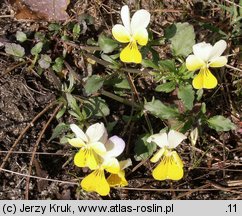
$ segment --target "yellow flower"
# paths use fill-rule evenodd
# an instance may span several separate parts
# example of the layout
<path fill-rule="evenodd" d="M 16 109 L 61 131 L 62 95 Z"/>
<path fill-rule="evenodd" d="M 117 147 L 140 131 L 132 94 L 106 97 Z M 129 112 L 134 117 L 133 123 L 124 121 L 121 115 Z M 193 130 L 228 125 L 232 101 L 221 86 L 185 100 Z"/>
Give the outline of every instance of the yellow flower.
<path fill-rule="evenodd" d="M 221 56 L 227 46 L 226 42 L 224 40 L 220 40 L 212 46 L 211 44 L 203 42 L 201 43 L 195 44 L 193 47 L 193 55 L 189 55 L 186 60 L 186 66 L 189 71 L 191 71 L 200 70 L 193 80 L 193 86 L 195 89 L 199 89 L 203 88 L 210 89 L 215 88 L 217 85 L 217 80 L 215 76 L 210 72 L 209 67 L 221 67 L 227 64 L 227 59 L 225 56 Z"/>
<path fill-rule="evenodd" d="M 124 141 L 120 138 L 116 136 L 112 136 L 105 144 L 105 146 L 107 150 L 102 156 L 102 162 L 97 169 L 87 176 L 81 181 L 81 187 L 85 190 L 89 192 L 93 192 L 94 191 L 98 193 L 102 196 L 104 196 L 108 195 L 110 190 L 110 186 L 105 176 L 105 171 L 106 171 L 113 174 L 119 174 L 121 170 L 120 164 L 116 158 L 118 156 L 123 152 L 125 145 Z"/>
<path fill-rule="evenodd" d="M 123 25 L 119 24 L 116 24 L 112 29 L 112 33 L 115 39 L 120 42 L 123 43 L 130 43 L 121 51 L 120 56 L 121 61 L 128 63 L 141 63 L 142 59 L 141 53 L 139 52 L 138 48 L 137 43 L 142 46 L 146 45 L 148 41 L 148 33 L 146 29 L 150 21 L 150 13 L 147 11 L 143 9 L 136 11 L 133 16 L 131 20 L 130 19 L 130 13 L 129 9 L 127 5 L 126 5 L 122 7 L 121 12 L 121 20 L 122 18 Z"/>
<path fill-rule="evenodd" d="M 119 162 L 120 166 L 120 171 L 116 174 L 110 174 L 110 175 L 107 179 L 107 181 L 111 188 L 112 187 L 117 187 L 115 186 L 123 187 L 128 185 L 128 183 L 125 177 L 125 173 L 124 169 L 131 165 L 132 163 L 130 159 L 126 159 L 128 160 L 121 161 Z"/>
<path fill-rule="evenodd" d="M 161 159 L 160 163 L 155 168 L 152 173 L 153 177 L 157 180 L 164 180 L 169 179 L 174 180 L 178 180 L 182 178 L 184 173 L 183 170 L 183 163 L 176 151 L 172 150 L 177 147 L 185 138 L 186 140 L 186 136 L 176 131 L 172 130 L 170 130 L 168 134 L 166 133 L 161 133 L 155 134 L 151 136 L 147 139 L 147 142 L 153 142 L 157 144 L 157 145 L 162 148 L 151 158 L 151 162 L 155 163 L 159 161 Z"/>
<path fill-rule="evenodd" d="M 80 148 L 80 150 L 76 154 L 74 158 L 74 164 L 79 167 L 88 167 L 93 170 L 93 169 L 97 169 L 98 166 L 100 162 L 100 155 L 104 154 L 106 151 L 106 149 L 104 145 L 107 141 L 108 135 L 103 123 L 97 123 L 92 125 L 87 129 L 85 134 L 77 125 L 71 123 L 70 127 L 74 133 L 75 133 L 76 137 L 72 139 L 69 139 L 68 142 L 74 147 Z"/>

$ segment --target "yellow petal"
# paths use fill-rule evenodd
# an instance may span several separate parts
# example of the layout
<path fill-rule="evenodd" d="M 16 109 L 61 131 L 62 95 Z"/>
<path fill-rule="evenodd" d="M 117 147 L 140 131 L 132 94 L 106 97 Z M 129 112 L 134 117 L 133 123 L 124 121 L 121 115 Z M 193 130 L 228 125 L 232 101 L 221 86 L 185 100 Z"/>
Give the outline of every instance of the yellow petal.
<path fill-rule="evenodd" d="M 177 166 L 182 167 L 183 167 L 183 163 L 180 157 L 176 151 L 172 151 L 171 155 L 172 155 L 173 158 L 177 165 Z"/>
<path fill-rule="evenodd" d="M 216 77 L 212 74 L 208 68 L 202 68 L 198 74 L 199 75 L 196 75 L 192 82 L 193 86 L 195 89 L 199 89 L 203 88 L 210 89 L 215 88 L 217 85 L 217 81 Z"/>
<path fill-rule="evenodd" d="M 98 155 L 91 149 L 84 148 L 80 149 L 78 153 L 77 152 L 74 158 L 74 164 L 79 167 L 88 167 L 92 170 L 97 168 L 100 162 Z"/>
<path fill-rule="evenodd" d="M 122 61 L 126 63 L 141 63 L 142 59 L 141 53 L 139 51 L 137 45 L 135 41 L 130 42 L 121 52 L 120 55 L 121 62 Z"/>
<path fill-rule="evenodd" d="M 177 154 L 178 153 L 172 153 L 176 151 L 174 151 L 168 155 L 164 156 L 162 160 L 158 166 L 154 169 L 152 173 L 153 177 L 157 180 L 164 180 L 168 179 L 175 180 L 180 180 L 183 176 L 183 164 L 180 158 Z"/>
<path fill-rule="evenodd" d="M 119 173 L 120 169 L 120 165 L 117 159 L 113 157 L 109 158 L 110 157 L 106 158 L 105 158 L 103 163 L 102 165 L 103 169 L 104 169 L 108 172 L 115 174 Z"/>
<path fill-rule="evenodd" d="M 217 57 L 211 60 L 209 66 L 212 67 L 222 67 L 226 65 L 227 63 L 227 58 L 224 56 L 219 56 L 221 57 Z"/>
<path fill-rule="evenodd" d="M 198 57 L 194 55 L 189 55 L 186 60 L 186 66 L 189 71 L 194 71 L 199 69 L 206 64 L 205 63 L 202 59 L 201 59 Z"/>
<path fill-rule="evenodd" d="M 144 28 L 142 29 L 140 29 L 135 32 L 133 36 L 133 37 L 137 42 L 139 45 L 143 46 L 147 44 L 148 40 L 148 33 L 146 29 Z"/>
<path fill-rule="evenodd" d="M 71 145 L 74 147 L 79 148 L 83 147 L 84 145 L 85 147 L 85 143 L 82 139 L 78 138 L 71 138 L 73 139 L 68 139 L 68 141 L 70 144 Z"/>
<path fill-rule="evenodd" d="M 110 187 L 114 187 L 118 186 L 119 187 L 123 187 L 128 185 L 128 183 L 125 177 L 125 173 L 122 169 L 118 174 L 111 174 L 107 179 L 107 181 L 110 186 Z"/>
<path fill-rule="evenodd" d="M 150 160 L 152 163 L 156 163 L 163 155 L 166 149 L 164 148 L 161 149 L 156 153 L 155 154 Z"/>
<path fill-rule="evenodd" d="M 109 194 L 110 188 L 110 187 L 105 177 L 104 171 L 103 169 L 99 169 L 94 171 L 93 172 L 84 178 L 81 182 L 81 187 L 85 190 L 89 192 L 93 192 L 94 191 L 98 193 L 102 196 L 105 196 Z"/>
<path fill-rule="evenodd" d="M 120 42 L 122 43 L 126 43 L 130 42 L 130 39 L 131 37 L 129 32 L 123 25 L 117 24 L 112 28 L 112 33 L 115 39 Z"/>

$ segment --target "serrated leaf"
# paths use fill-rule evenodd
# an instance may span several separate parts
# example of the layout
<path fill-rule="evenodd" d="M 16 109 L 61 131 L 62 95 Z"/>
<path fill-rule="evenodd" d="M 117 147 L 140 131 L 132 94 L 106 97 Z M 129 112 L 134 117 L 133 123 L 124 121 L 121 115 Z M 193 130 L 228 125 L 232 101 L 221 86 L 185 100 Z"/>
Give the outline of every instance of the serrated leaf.
<path fill-rule="evenodd" d="M 182 100 L 183 103 L 188 110 L 192 110 L 193 106 L 194 99 L 195 97 L 194 98 L 195 93 L 192 86 L 191 85 L 187 85 L 185 86 L 180 86 L 178 90 L 178 98 Z"/>
<path fill-rule="evenodd" d="M 8 54 L 18 57 L 20 57 L 20 58 L 24 56 L 25 55 L 25 51 L 23 47 L 21 45 L 13 43 L 6 43 L 5 46 L 5 52 Z"/>
<path fill-rule="evenodd" d="M 207 120 L 208 124 L 210 128 L 214 129 L 219 132 L 220 131 L 227 131 L 232 130 L 236 128 L 234 124 L 232 123 L 230 119 L 223 117 L 225 116 L 218 115 L 217 116 L 213 116 L 213 117 Z"/>
<path fill-rule="evenodd" d="M 17 41 L 22 42 L 26 41 L 27 39 L 27 37 L 25 33 L 20 31 L 17 31 L 16 33 L 16 37 Z"/>
<path fill-rule="evenodd" d="M 86 116 L 89 117 L 101 117 L 108 116 L 110 114 L 110 110 L 105 100 L 99 97 L 94 97 L 96 98 L 91 98 L 88 100 L 84 101 L 83 110 L 84 111 Z"/>
<path fill-rule="evenodd" d="M 52 60 L 51 59 L 49 55 L 43 54 L 45 55 L 41 55 L 41 57 L 38 62 L 41 68 L 44 69 L 48 69 L 50 66 Z"/>
<path fill-rule="evenodd" d="M 157 100 L 153 100 L 150 102 L 145 103 L 144 108 L 152 114 L 157 117 L 163 119 L 175 118 L 179 116 L 179 113 L 177 109 L 175 108 L 173 108 L 162 103 L 161 101 Z"/>
<path fill-rule="evenodd" d="M 174 55 L 179 56 L 188 56 L 192 51 L 192 47 L 195 43 L 195 34 L 193 26 L 186 22 L 184 23 L 179 23 L 175 24 L 176 28 L 176 32 L 174 36 L 170 39 L 171 43 L 171 47 L 173 51 Z"/>
<path fill-rule="evenodd" d="M 104 78 L 100 77 L 102 76 L 96 75 L 91 75 L 93 76 L 89 77 L 85 85 L 84 84 L 84 88 L 87 94 L 89 95 L 95 93 L 102 87 L 104 82 Z"/>
<path fill-rule="evenodd" d="M 144 160 L 151 156 L 154 152 L 156 150 L 157 146 L 155 143 L 149 143 L 148 144 L 147 139 L 150 135 L 151 134 L 145 134 L 147 135 L 142 135 L 138 137 L 137 141 L 136 141 L 134 149 L 135 155 L 134 157 L 136 161 L 139 161 Z"/>
<path fill-rule="evenodd" d="M 104 53 L 110 53 L 114 51 L 114 49 L 118 47 L 118 43 L 112 39 L 107 37 L 103 34 L 101 34 L 98 39 L 98 43 L 101 49 Z"/>
<path fill-rule="evenodd" d="M 43 46 L 43 42 L 38 42 L 31 50 L 31 54 L 34 55 L 34 56 L 39 54 L 42 50 Z"/>
<path fill-rule="evenodd" d="M 59 123 L 55 128 L 53 131 L 52 135 L 48 141 L 49 142 L 54 139 L 58 137 L 60 137 L 60 135 L 69 129 L 69 126 L 64 123 Z"/>
<path fill-rule="evenodd" d="M 176 83 L 174 82 L 166 82 L 168 83 L 164 83 L 159 85 L 155 88 L 155 91 L 160 92 L 164 92 L 168 93 L 173 91 L 176 87 Z"/>

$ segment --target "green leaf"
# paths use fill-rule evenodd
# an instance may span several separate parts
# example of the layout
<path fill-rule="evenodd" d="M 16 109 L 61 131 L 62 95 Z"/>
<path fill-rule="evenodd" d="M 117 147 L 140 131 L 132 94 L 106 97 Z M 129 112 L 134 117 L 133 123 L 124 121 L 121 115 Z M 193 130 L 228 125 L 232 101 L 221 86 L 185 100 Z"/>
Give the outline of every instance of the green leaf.
<path fill-rule="evenodd" d="M 61 118 L 64 114 L 66 111 L 67 107 L 66 106 L 62 106 L 64 107 L 56 114 L 56 118 L 57 120 Z"/>
<path fill-rule="evenodd" d="M 203 102 L 201 106 L 201 110 L 204 115 L 206 112 L 206 104 Z"/>
<path fill-rule="evenodd" d="M 25 55 L 25 51 L 23 47 L 21 45 L 13 43 L 6 43 L 5 46 L 5 52 L 8 54 L 18 57 L 20 57 L 20 58 L 24 56 Z"/>
<path fill-rule="evenodd" d="M 166 82 L 168 83 L 164 83 L 159 85 L 155 88 L 155 91 L 160 92 L 164 92 L 168 93 L 173 91 L 176 87 L 176 83 L 174 82 Z"/>
<path fill-rule="evenodd" d="M 41 55 L 41 57 L 38 62 L 41 68 L 44 69 L 48 69 L 50 66 L 52 60 L 51 59 L 49 55 L 43 54 L 45 55 Z"/>
<path fill-rule="evenodd" d="M 64 123 L 59 123 L 55 128 L 53 131 L 52 135 L 48 141 L 49 142 L 54 139 L 58 137 L 60 137 L 60 135 L 69 129 L 69 126 Z"/>
<path fill-rule="evenodd" d="M 49 31 L 53 31 L 57 32 L 61 29 L 61 25 L 56 23 L 51 23 L 48 27 L 48 29 Z"/>
<path fill-rule="evenodd" d="M 123 80 L 122 78 L 120 82 L 115 84 L 114 86 L 117 88 L 122 89 L 130 89 L 130 86 L 128 81 L 125 77 Z"/>
<path fill-rule="evenodd" d="M 96 75 L 91 75 L 93 76 L 89 77 L 85 85 L 84 84 L 84 88 L 87 94 L 89 95 L 95 93 L 101 88 L 102 88 L 104 82 L 104 78 L 100 77 L 102 76 Z"/>
<path fill-rule="evenodd" d="M 118 62 L 113 59 L 112 56 L 107 55 L 103 53 L 102 52 L 101 57 L 102 59 L 112 64 L 113 65 L 107 65 L 107 67 L 109 67 L 113 69 L 118 69 L 120 67 Z"/>
<path fill-rule="evenodd" d="M 197 101 L 200 101 L 203 95 L 204 91 L 203 89 L 199 89 L 196 93 L 197 97 Z"/>
<path fill-rule="evenodd" d="M 171 47 L 173 51 L 174 55 L 179 56 L 188 56 L 192 51 L 192 47 L 195 43 L 195 34 L 193 26 L 186 22 L 184 23 L 179 23 L 175 24 L 176 28 L 176 34 L 170 39 L 171 43 Z"/>
<path fill-rule="evenodd" d="M 148 68 L 159 69 L 158 65 L 155 64 L 152 60 L 148 59 L 143 59 L 142 62 L 142 66 Z"/>
<path fill-rule="evenodd" d="M 165 72 L 176 72 L 176 68 L 175 61 L 173 60 L 162 60 L 158 62 L 159 66 L 160 69 Z"/>
<path fill-rule="evenodd" d="M 147 139 L 150 135 L 151 134 L 145 134 L 147 135 L 142 135 L 138 137 L 137 141 L 136 141 L 134 149 L 135 155 L 134 157 L 136 161 L 139 161 L 144 160 L 151 156 L 155 151 L 157 147 L 157 145 L 153 143 L 149 143 L 148 144 Z"/>
<path fill-rule="evenodd" d="M 17 41 L 22 42 L 26 41 L 27 39 L 27 37 L 25 33 L 20 31 L 17 31 L 16 33 L 16 37 Z"/>
<path fill-rule="evenodd" d="M 114 51 L 114 49 L 118 47 L 118 43 L 110 38 L 107 37 L 103 34 L 101 34 L 98 39 L 98 43 L 101 49 L 104 53 L 110 53 Z"/>
<path fill-rule="evenodd" d="M 84 111 L 87 117 L 101 117 L 108 116 L 110 114 L 110 110 L 105 100 L 99 97 L 94 97 L 96 98 L 91 98 L 88 100 L 84 101 L 83 111 Z"/>
<path fill-rule="evenodd" d="M 74 112 L 78 114 L 79 117 L 81 114 L 80 108 L 77 103 L 76 99 L 69 93 L 66 93 L 66 97 L 68 104 L 68 105 Z"/>
<path fill-rule="evenodd" d="M 180 86 L 178 92 L 178 98 L 182 100 L 183 103 L 188 110 L 192 110 L 193 107 L 194 97 L 195 99 L 194 95 L 195 93 L 191 85 L 188 85 L 184 86 Z"/>
<path fill-rule="evenodd" d="M 145 110 L 149 111 L 149 112 L 155 116 L 160 118 L 163 119 L 175 118 L 179 116 L 179 113 L 177 109 L 169 106 L 167 106 L 160 101 L 158 100 L 153 100 L 150 102 L 146 102 L 144 106 Z"/>
<path fill-rule="evenodd" d="M 74 38 L 78 38 L 80 34 L 81 30 L 80 25 L 79 24 L 75 24 L 72 31 L 73 31 L 73 36 Z"/>
<path fill-rule="evenodd" d="M 164 32 L 164 36 L 166 39 L 170 39 L 171 38 L 176 34 L 177 28 L 175 24 L 173 24 L 171 25 L 166 28 L 165 28 Z"/>
<path fill-rule="evenodd" d="M 42 50 L 43 46 L 43 42 L 38 42 L 31 50 L 31 54 L 35 56 L 39 54 Z"/>
<path fill-rule="evenodd" d="M 45 41 L 46 39 L 45 38 L 45 34 L 42 32 L 36 32 L 34 36 L 34 40 L 37 41 Z"/>
<path fill-rule="evenodd" d="M 208 124 L 209 127 L 213 129 L 214 129 L 219 132 L 220 131 L 227 131 L 232 130 L 236 128 L 234 124 L 232 123 L 230 119 L 223 117 L 225 116 L 218 115 L 217 116 L 213 116 L 213 117 L 207 120 Z"/>
<path fill-rule="evenodd" d="M 55 60 L 55 62 L 52 67 L 53 70 L 58 73 L 62 71 L 64 62 L 63 58 L 59 57 L 58 56 Z"/>

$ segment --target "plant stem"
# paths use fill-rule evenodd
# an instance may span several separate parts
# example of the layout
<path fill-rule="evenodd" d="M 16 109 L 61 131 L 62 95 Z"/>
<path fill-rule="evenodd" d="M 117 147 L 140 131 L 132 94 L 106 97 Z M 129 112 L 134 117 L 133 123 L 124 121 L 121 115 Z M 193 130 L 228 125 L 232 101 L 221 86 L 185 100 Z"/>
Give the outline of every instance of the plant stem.
<path fill-rule="evenodd" d="M 141 110 L 141 106 L 139 104 L 130 102 L 130 101 L 123 98 L 107 91 L 103 90 L 101 90 L 100 93 L 105 96 L 110 98 L 119 102 L 127 105 L 132 107 L 132 106 L 137 109 L 140 110 Z"/>

